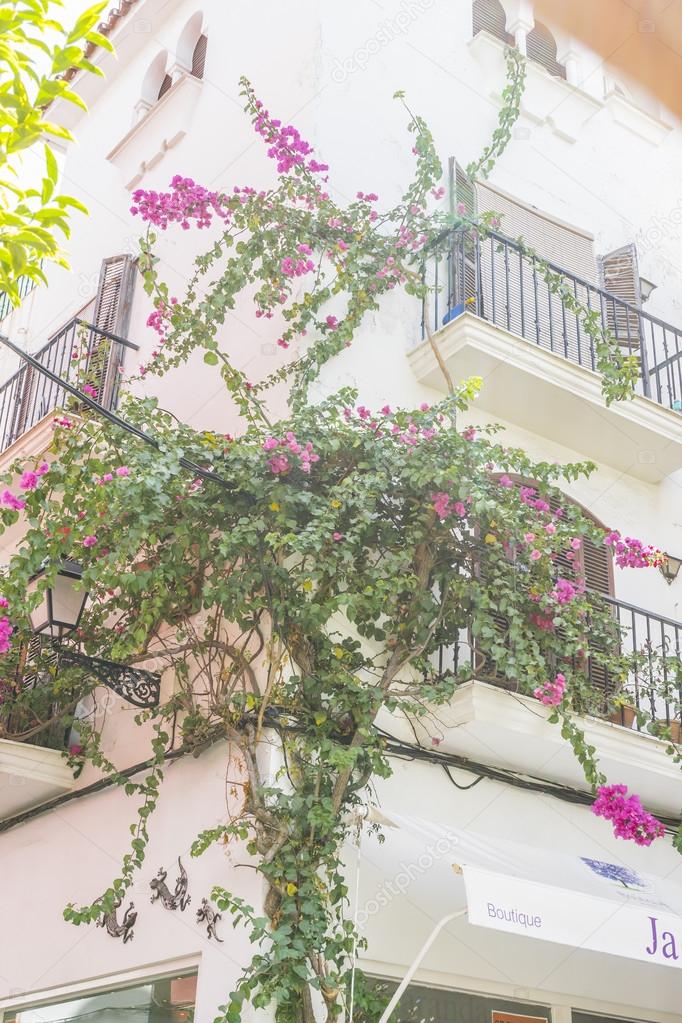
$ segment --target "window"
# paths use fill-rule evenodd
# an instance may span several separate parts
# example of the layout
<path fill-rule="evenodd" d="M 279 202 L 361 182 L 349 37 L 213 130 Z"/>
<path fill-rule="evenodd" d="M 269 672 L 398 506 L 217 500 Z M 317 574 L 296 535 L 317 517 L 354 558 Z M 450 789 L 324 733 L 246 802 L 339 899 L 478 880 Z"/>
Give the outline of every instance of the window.
<path fill-rule="evenodd" d="M 514 44 L 514 37 L 506 31 L 506 14 L 499 0 L 475 0 L 472 6 L 473 36 L 484 30 L 506 43 Z"/>
<path fill-rule="evenodd" d="M 411 984 L 404 993 L 392 1018 L 401 1023 L 491 1023 L 491 1019 L 501 1021 L 508 1015 L 526 1015 L 534 1018 L 539 1023 L 551 1020 L 551 1010 L 546 1006 L 515 1001 L 499 996 L 483 996 L 461 992 L 432 989 L 425 986 Z M 380 1000 L 382 1008 L 396 989 L 396 983 L 367 977 L 367 984 L 373 996 Z M 365 1016 L 356 1010 L 355 1023 L 368 1023 L 373 1016 Z"/>
<path fill-rule="evenodd" d="M 191 72 L 194 77 L 201 80 L 204 76 L 206 54 L 207 48 L 207 35 L 201 34 L 194 48 L 192 56 Z"/>
<path fill-rule="evenodd" d="M 172 85 L 172 79 L 170 75 L 166 73 L 161 84 L 158 95 L 157 99 L 161 99 L 170 89 Z"/>
<path fill-rule="evenodd" d="M 127 1023 L 192 1023 L 194 1016 L 197 978 L 196 974 L 165 979 L 133 987 L 119 989 L 101 994 L 81 996 L 38 1008 L 6 1012 L 3 1017 L 3 1023 L 78 1023 L 111 1023 L 115 1020 L 123 1020 Z"/>
<path fill-rule="evenodd" d="M 534 27 L 528 35 L 526 42 L 526 50 L 528 58 L 541 64 L 553 76 L 566 79 L 566 68 L 557 61 L 557 48 L 555 40 L 548 28 L 539 22 L 535 22 Z"/>
<path fill-rule="evenodd" d="M 140 94 L 140 100 L 138 105 L 142 113 L 148 111 L 168 90 L 172 84 L 172 79 L 167 72 L 168 60 L 168 54 L 165 50 L 158 53 L 148 68 L 143 79 Z"/>

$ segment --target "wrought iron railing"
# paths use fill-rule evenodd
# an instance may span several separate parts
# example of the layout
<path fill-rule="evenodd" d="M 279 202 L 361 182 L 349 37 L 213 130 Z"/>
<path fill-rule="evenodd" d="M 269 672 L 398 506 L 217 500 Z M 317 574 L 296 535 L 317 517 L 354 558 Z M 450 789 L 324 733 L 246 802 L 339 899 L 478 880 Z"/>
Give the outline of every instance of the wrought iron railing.
<path fill-rule="evenodd" d="M 614 625 L 620 636 L 620 651 L 626 671 L 626 678 L 612 676 L 596 653 L 599 643 L 593 640 L 592 646 L 595 656 L 585 662 L 575 661 L 572 668 L 582 671 L 588 684 L 581 711 L 625 726 L 642 730 L 644 725 L 637 717 L 637 709 L 647 716 L 644 726 L 648 731 L 669 728 L 677 742 L 682 740 L 682 623 L 645 610 L 608 596 L 600 596 L 612 609 Z M 514 680 L 505 677 L 495 661 L 475 638 L 471 626 L 460 630 L 458 643 L 440 649 L 437 656 L 437 671 L 444 673 L 466 670 L 471 677 L 507 688 L 516 688 Z M 505 621 L 499 617 L 500 643 L 505 646 Z"/>
<path fill-rule="evenodd" d="M 452 232 L 447 249 L 425 261 L 425 281 L 435 289 L 424 308 L 424 319 L 428 316 L 431 329 L 436 331 L 467 310 L 543 348 L 593 371 L 598 371 L 594 338 L 584 329 L 584 316 L 570 309 L 566 301 L 546 282 L 534 260 L 526 256 L 520 244 L 494 231 L 484 237 L 460 230 Z M 636 356 L 639 363 L 638 393 L 677 411 L 682 411 L 682 331 L 587 281 L 550 262 L 550 270 L 561 277 L 574 299 L 595 316 L 626 354 Z"/>
<path fill-rule="evenodd" d="M 20 276 L 17 282 L 17 290 L 21 299 L 25 298 L 36 286 L 36 280 L 27 276 Z M 10 314 L 15 307 L 11 301 L 7 293 L 3 291 L 0 294 L 0 321 Z"/>
<path fill-rule="evenodd" d="M 63 327 L 33 358 L 62 380 L 76 385 L 86 384 L 90 396 L 106 409 L 116 408 L 120 385 L 120 375 L 126 349 L 137 350 L 137 346 L 123 338 L 76 318 Z M 66 406 L 73 407 L 77 402 L 63 388 L 33 367 L 24 364 L 0 389 L 0 452 L 5 450 L 52 411 Z"/>

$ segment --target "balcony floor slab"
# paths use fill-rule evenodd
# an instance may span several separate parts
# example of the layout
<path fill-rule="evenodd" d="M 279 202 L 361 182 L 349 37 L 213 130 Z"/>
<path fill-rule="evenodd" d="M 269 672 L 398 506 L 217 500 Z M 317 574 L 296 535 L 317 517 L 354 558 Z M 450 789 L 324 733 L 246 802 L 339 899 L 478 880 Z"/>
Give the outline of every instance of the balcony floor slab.
<path fill-rule="evenodd" d="M 73 790 L 76 784 L 72 771 L 67 765 L 60 751 L 24 743 L 0 739 L 0 820 L 6 819 L 58 796 Z"/>
<path fill-rule="evenodd" d="M 483 386 L 475 405 L 497 417 L 512 422 L 646 482 L 656 483 L 682 467 L 682 415 L 642 396 L 606 406 L 602 395 L 600 375 L 513 334 L 470 313 L 464 313 L 432 336 L 455 383 L 473 376 L 483 377 Z M 408 353 L 409 363 L 418 381 L 443 393 L 446 389 L 445 381 L 429 342 L 425 341 Z"/>

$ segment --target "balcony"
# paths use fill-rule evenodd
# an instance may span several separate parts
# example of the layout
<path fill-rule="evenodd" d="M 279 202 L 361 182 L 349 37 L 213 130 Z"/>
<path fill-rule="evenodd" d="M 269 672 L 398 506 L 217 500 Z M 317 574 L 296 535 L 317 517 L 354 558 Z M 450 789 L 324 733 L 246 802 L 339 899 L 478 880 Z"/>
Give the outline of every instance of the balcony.
<path fill-rule="evenodd" d="M 591 662 L 581 666 L 590 685 L 589 695 L 575 708 L 588 743 L 595 746 L 603 769 L 611 780 L 622 782 L 641 794 L 648 804 L 664 812 L 679 813 L 679 769 L 654 733 L 667 730 L 675 743 L 682 743 L 682 623 L 604 595 L 621 636 L 620 649 L 629 667 L 626 681 L 620 686 L 601 665 Z M 513 681 L 504 677 L 491 655 L 484 650 L 470 628 L 462 628 L 457 644 L 440 649 L 437 664 L 442 673 L 469 668 L 471 679 L 459 685 L 449 706 L 437 709 L 433 718 L 416 724 L 422 744 L 431 746 L 433 721 L 437 721 L 438 748 L 470 758 L 569 785 L 584 787 L 582 771 L 558 727 L 548 722 L 549 711 L 534 698 L 517 692 Z M 656 723 L 645 726 L 636 711 L 649 713 Z M 500 641 L 504 644 L 504 620 L 500 619 Z"/>
<path fill-rule="evenodd" d="M 475 375 L 483 377 L 483 389 L 476 404 L 496 415 L 651 483 L 682 467 L 682 331 L 551 263 L 550 270 L 559 275 L 574 297 L 628 355 L 638 358 L 639 376 L 634 399 L 604 405 L 593 338 L 585 332 L 583 316 L 551 289 L 519 244 L 494 231 L 486 238 L 472 238 L 470 232 L 453 232 L 447 253 L 430 258 L 425 268 L 425 279 L 436 291 L 423 313 L 453 380 Z M 445 383 L 430 345 L 425 341 L 408 354 L 414 373 L 421 382 L 443 391 Z"/>
<path fill-rule="evenodd" d="M 69 732 L 60 716 L 66 710 L 54 704 L 50 689 L 41 686 L 39 675 L 27 675 L 20 679 L 2 683 L 2 693 L 11 687 L 20 693 L 19 699 L 6 708 L 0 703 L 0 820 L 6 819 L 32 807 L 72 790 L 75 784 L 74 775 L 62 755 L 69 742 Z"/>
<path fill-rule="evenodd" d="M 137 346 L 118 336 L 75 317 L 33 356 L 42 366 L 61 380 L 74 384 L 87 382 L 96 394 L 95 400 L 105 409 L 115 409 L 118 399 L 121 373 L 126 349 L 137 350 Z M 40 423 L 57 408 L 77 408 L 77 401 L 59 384 L 27 364 L 22 364 L 19 370 L 0 387 L 0 453 L 5 451 Z"/>

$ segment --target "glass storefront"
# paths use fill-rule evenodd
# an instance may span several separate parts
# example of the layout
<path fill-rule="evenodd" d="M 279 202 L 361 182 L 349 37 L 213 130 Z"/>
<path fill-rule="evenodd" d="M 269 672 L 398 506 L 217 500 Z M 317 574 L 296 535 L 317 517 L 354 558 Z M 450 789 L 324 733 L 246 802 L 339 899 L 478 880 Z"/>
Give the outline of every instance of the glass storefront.
<path fill-rule="evenodd" d="M 485 996 L 453 991 L 438 990 L 411 984 L 403 995 L 392 1016 L 391 1023 L 551 1023 L 551 1012 L 549 1007 L 512 1000 L 498 996 Z M 376 1007 L 386 1003 L 397 986 L 394 982 L 368 979 L 368 992 L 376 1002 Z M 369 1017 L 374 1015 L 375 1005 L 366 1015 L 362 1023 L 369 1023 Z"/>
<path fill-rule="evenodd" d="M 196 974 L 170 978 L 94 995 L 87 995 L 34 1008 L 5 1012 L 1 1023 L 81 1023 L 193 1023 L 197 978 Z"/>

